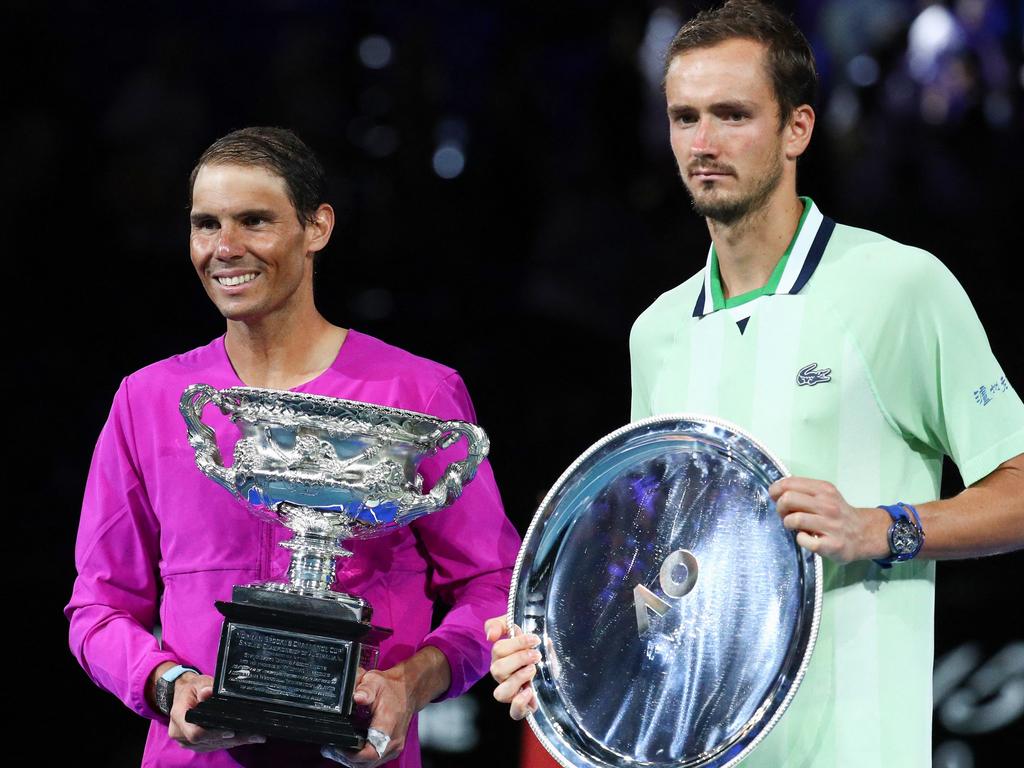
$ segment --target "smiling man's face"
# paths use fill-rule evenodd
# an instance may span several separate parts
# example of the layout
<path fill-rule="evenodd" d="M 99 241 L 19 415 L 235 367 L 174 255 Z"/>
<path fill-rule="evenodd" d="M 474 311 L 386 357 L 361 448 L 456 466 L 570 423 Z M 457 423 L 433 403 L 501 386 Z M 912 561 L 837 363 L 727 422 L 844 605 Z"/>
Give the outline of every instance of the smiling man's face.
<path fill-rule="evenodd" d="M 665 84 L 671 143 L 680 173 L 698 213 L 715 221 L 730 224 L 761 208 L 771 197 L 783 176 L 785 151 L 779 120 L 779 108 L 765 64 L 766 46 L 752 40 L 737 38 L 707 47 L 690 50 L 675 57 L 667 70 Z"/>
<path fill-rule="evenodd" d="M 261 167 L 229 164 L 203 165 L 196 177 L 192 195 L 190 250 L 192 262 L 208 294 L 221 313 L 229 320 L 251 321 L 288 308 L 292 304 L 311 296 L 313 257 L 310 246 L 317 234 L 314 227 L 301 223 L 281 177 Z"/>

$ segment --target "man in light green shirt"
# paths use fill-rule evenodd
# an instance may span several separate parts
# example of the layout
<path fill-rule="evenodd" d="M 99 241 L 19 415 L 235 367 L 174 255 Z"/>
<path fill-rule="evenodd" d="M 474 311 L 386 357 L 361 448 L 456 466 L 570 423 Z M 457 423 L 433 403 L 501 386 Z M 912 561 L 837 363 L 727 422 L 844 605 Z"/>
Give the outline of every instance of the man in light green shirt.
<path fill-rule="evenodd" d="M 699 15 L 676 34 L 667 56 L 665 84 L 672 150 L 695 209 L 707 222 L 712 242 L 704 269 L 660 298 L 638 318 L 630 337 L 633 419 L 674 412 L 702 413 L 733 421 L 763 442 L 794 474 L 769 489 L 784 523 L 800 545 L 827 558 L 820 632 L 805 679 L 783 718 L 742 764 L 743 768 L 843 768 L 868 765 L 925 768 L 931 764 L 934 559 L 1001 553 L 1024 545 L 1024 407 L 995 360 L 974 309 L 957 280 L 932 256 L 874 233 L 837 224 L 796 193 L 797 161 L 812 138 L 817 77 L 809 45 L 790 20 L 754 0 L 734 0 L 718 10 Z M 499 683 L 495 695 L 521 717 L 536 706 L 524 653 L 535 643 L 529 635 L 496 642 L 492 674 Z M 968 488 L 957 497 L 937 502 L 943 454 L 954 458 Z M 492 641 L 503 627 L 490 624 Z"/>

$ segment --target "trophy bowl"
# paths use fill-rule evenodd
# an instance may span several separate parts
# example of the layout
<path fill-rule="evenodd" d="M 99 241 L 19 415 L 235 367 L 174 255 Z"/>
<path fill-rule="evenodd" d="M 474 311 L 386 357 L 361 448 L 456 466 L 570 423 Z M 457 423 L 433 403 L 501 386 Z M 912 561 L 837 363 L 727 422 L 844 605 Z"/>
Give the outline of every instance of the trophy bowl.
<path fill-rule="evenodd" d="M 301 506 L 336 514 L 339 525 L 350 525 L 345 538 L 367 538 L 384 534 L 447 505 L 460 495 L 463 484 L 471 479 L 490 448 L 486 435 L 479 426 L 459 421 L 446 421 L 424 414 L 361 402 L 293 392 L 246 387 L 217 390 L 203 383 L 186 388 L 181 400 L 181 411 L 187 425 L 189 442 L 196 451 L 196 463 L 203 472 L 244 501 L 258 516 L 282 523 L 280 505 Z M 422 494 L 422 478 L 416 471 L 421 459 L 455 443 L 464 434 L 469 442 L 467 459 L 452 464 L 430 493 Z M 236 443 L 232 467 L 224 467 L 212 429 L 201 422 L 202 409 L 211 402 L 239 426 L 243 437 Z"/>
<path fill-rule="evenodd" d="M 729 768 L 744 758 L 767 734 L 786 710 L 804 675 L 816 638 L 822 599 L 822 560 L 798 546 L 777 515 L 767 487 L 788 474 L 784 466 L 742 429 L 718 419 L 686 414 L 652 417 L 621 428 L 594 444 L 557 481 L 534 516 L 519 553 L 510 594 L 509 625 L 541 637 L 539 669 L 532 682 L 539 706 L 528 721 L 544 747 L 565 768 Z"/>
<path fill-rule="evenodd" d="M 477 425 L 384 406 L 302 393 L 246 387 L 218 390 L 203 383 L 186 388 L 179 403 L 199 470 L 228 490 L 256 516 L 286 526 L 294 535 L 280 545 L 292 551 L 287 580 L 235 586 L 231 601 L 215 603 L 224 618 L 213 696 L 188 712 L 186 719 L 201 726 L 268 735 L 359 749 L 366 740 L 366 722 L 361 722 L 351 700 L 358 672 L 375 666 L 378 646 L 392 631 L 372 625 L 372 607 L 366 599 L 332 589 L 337 558 L 351 556 L 342 541 L 382 536 L 453 503 L 472 479 L 489 449 L 488 437 Z M 240 429 L 231 466 L 224 466 L 213 429 L 202 422 L 203 409 L 212 403 Z M 451 462 L 433 487 L 424 493 L 420 461 L 464 438 L 468 441 L 466 459 Z"/>

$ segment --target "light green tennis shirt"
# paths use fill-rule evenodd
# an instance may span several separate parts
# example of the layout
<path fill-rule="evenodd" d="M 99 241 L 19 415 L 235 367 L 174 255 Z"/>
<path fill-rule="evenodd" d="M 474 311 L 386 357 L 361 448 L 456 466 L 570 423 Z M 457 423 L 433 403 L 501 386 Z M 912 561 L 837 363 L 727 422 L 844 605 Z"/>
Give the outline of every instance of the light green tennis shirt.
<path fill-rule="evenodd" d="M 713 247 L 704 270 L 661 297 L 638 318 L 631 332 L 632 420 L 673 412 L 703 413 L 729 420 L 749 431 L 797 475 L 833 482 L 852 506 L 924 502 L 938 498 L 943 454 L 952 456 L 968 486 L 1024 450 L 1024 406 L 995 359 L 972 304 L 952 274 L 934 256 L 868 231 L 835 224 L 805 198 L 805 212 L 788 250 L 764 289 L 724 301 Z M 868 561 L 842 566 L 825 560 L 821 628 L 805 679 L 786 713 L 765 740 L 743 762 L 743 768 L 862 768 L 866 766 L 930 767 L 935 563 L 912 560 L 885 570 Z"/>

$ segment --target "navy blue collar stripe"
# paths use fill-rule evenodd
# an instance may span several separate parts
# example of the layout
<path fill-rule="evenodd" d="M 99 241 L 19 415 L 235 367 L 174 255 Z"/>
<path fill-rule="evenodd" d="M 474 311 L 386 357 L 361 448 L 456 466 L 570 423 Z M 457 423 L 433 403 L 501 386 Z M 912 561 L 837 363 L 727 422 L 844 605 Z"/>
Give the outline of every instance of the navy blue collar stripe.
<path fill-rule="evenodd" d="M 705 314 L 704 309 L 704 305 L 706 298 L 706 292 L 705 287 L 703 284 L 693 312 L 693 317 L 701 317 Z"/>
<path fill-rule="evenodd" d="M 828 217 L 824 217 L 809 251 L 800 273 L 790 293 L 795 295 L 806 285 L 820 262 L 830 238 L 836 226 L 835 221 Z"/>

